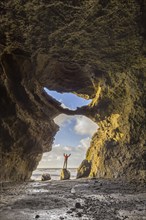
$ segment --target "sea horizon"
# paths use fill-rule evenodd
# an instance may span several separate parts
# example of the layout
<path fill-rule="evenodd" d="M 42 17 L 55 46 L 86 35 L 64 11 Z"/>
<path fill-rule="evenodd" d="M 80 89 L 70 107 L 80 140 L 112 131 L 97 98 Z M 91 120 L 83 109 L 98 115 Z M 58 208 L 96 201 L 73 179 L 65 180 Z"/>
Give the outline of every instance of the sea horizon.
<path fill-rule="evenodd" d="M 60 178 L 60 173 L 61 169 L 64 169 L 62 168 L 40 168 L 42 167 L 38 168 L 34 171 L 33 172 L 31 178 L 31 179 L 36 180 L 41 180 L 42 175 L 45 174 L 50 174 L 52 180 L 59 180 Z M 71 175 L 71 179 L 75 179 L 77 174 L 77 168 L 68 168 L 69 172 L 70 170 Z"/>

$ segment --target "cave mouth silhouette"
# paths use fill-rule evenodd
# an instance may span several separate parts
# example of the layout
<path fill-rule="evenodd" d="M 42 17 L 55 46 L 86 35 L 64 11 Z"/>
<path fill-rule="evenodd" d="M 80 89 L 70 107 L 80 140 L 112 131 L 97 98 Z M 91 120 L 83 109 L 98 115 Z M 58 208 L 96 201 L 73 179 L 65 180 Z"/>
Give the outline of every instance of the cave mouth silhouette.
<path fill-rule="evenodd" d="M 47 89 L 49 88 L 44 87 L 44 91 L 50 96 L 54 99 L 61 103 L 61 107 L 65 109 L 74 110 L 76 110 L 78 108 L 89 105 L 91 103 L 92 99 L 88 99 L 88 100 L 78 96 L 75 94 L 67 92 L 63 93 L 59 93 L 59 92 L 52 90 Z"/>

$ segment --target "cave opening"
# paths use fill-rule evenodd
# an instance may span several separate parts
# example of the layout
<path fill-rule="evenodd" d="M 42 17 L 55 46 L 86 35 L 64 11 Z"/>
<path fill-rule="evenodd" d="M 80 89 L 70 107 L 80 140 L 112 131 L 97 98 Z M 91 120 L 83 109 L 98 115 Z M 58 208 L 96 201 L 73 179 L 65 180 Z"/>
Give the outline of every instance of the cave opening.
<path fill-rule="evenodd" d="M 44 90 L 47 94 L 48 95 L 52 97 L 56 100 L 61 103 L 61 107 L 64 108 L 70 109 L 71 110 L 75 110 L 80 107 L 85 106 L 86 106 L 91 103 L 92 99 L 85 99 L 76 95 L 77 94 L 69 93 L 60 93 L 56 91 L 50 90 L 48 88 L 44 87 Z"/>
<path fill-rule="evenodd" d="M 93 135 L 97 130 L 98 129 L 98 125 L 91 120 L 85 116 L 81 115 L 77 115 L 71 116 L 65 114 L 61 114 L 55 118 L 54 121 L 59 127 L 59 130 L 55 136 L 55 139 L 51 150 L 52 151 L 43 153 L 42 157 L 36 170 L 33 172 L 32 177 L 34 179 L 40 180 L 43 173 L 48 173 L 50 174 L 52 179 L 60 180 L 59 179 L 59 175 L 61 170 L 63 166 L 63 161 L 64 159 L 63 154 L 71 154 L 71 155 L 68 161 L 68 168 L 71 173 L 71 179 L 76 178 L 77 170 L 77 169 L 81 163 L 85 158 L 86 152 L 90 145 L 91 139 Z"/>
<path fill-rule="evenodd" d="M 59 176 L 60 172 L 63 167 L 64 158 L 63 154 L 71 154 L 71 155 L 68 161 L 68 168 L 71 173 L 71 179 L 76 178 L 77 170 L 83 160 L 85 159 L 87 150 L 90 146 L 91 139 L 93 135 L 98 129 L 98 125 L 86 116 L 80 115 L 75 115 L 60 114 L 54 118 L 54 122 L 59 126 L 59 130 L 56 134 L 54 138 L 54 142 L 52 146 L 52 151 L 43 153 L 42 157 L 38 165 L 36 170 L 33 171 L 32 175 L 32 179 L 40 180 L 43 173 L 49 173 L 52 179 L 59 180 Z M 66 93 L 62 94 L 55 91 L 50 90 L 45 87 L 44 90 L 47 94 L 49 96 L 61 103 L 61 108 L 67 108 L 72 111 L 83 106 L 86 106 L 91 103 L 92 100 L 86 100 L 75 95 L 71 93 Z"/>

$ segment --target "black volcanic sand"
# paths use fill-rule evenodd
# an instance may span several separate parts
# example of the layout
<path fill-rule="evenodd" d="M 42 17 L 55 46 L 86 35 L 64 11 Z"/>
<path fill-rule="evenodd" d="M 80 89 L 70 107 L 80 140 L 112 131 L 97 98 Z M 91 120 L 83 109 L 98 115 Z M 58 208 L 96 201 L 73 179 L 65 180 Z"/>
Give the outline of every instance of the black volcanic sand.
<path fill-rule="evenodd" d="M 134 220 L 139 220 L 146 219 L 146 189 L 144 184 L 132 183 L 128 183 L 120 181 L 113 181 L 97 179 L 79 179 L 81 180 L 51 181 L 44 182 L 36 181 L 38 182 L 15 183 L 1 183 L 1 193 L 0 216 L 0 220 L 34 220 L 32 219 L 47 220 L 67 219 L 74 220 L 79 219 L 86 220 L 90 220 L 94 219 L 101 220 L 129 219 Z"/>

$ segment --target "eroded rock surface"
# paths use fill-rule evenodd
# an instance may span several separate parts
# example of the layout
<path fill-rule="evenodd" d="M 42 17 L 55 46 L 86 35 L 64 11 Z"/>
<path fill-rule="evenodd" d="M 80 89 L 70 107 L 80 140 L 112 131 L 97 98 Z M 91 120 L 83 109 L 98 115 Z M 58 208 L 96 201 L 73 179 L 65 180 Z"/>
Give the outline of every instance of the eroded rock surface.
<path fill-rule="evenodd" d="M 42 181 L 51 180 L 51 178 L 50 174 L 43 174 L 41 178 Z"/>
<path fill-rule="evenodd" d="M 87 161 L 92 161 L 90 176 L 114 178 L 120 177 L 124 178 L 144 180 L 146 167 L 146 144 L 145 140 L 146 126 L 145 105 L 146 95 L 146 5 L 145 1 L 128 0 L 123 2 L 119 0 L 109 1 L 80 0 L 64 1 L 13 1 L 7 0 L 0 3 L 1 16 L 0 45 L 1 60 L 0 69 L 0 98 L 1 102 L 0 113 L 1 131 L 0 135 L 1 153 L 1 167 L 0 176 L 2 180 L 23 180 L 29 178 L 41 158 L 43 152 L 50 151 L 58 126 L 54 123 L 53 118 L 61 113 L 72 114 L 83 114 L 97 122 L 100 128 L 93 137 L 86 157 Z M 58 102 L 54 100 L 43 92 L 43 86 L 61 92 L 73 92 L 83 97 L 93 99 L 91 106 L 80 108 L 75 111 L 63 110 Z"/>
<path fill-rule="evenodd" d="M 86 160 L 83 160 L 77 171 L 77 178 L 88 177 L 91 171 L 91 161 L 89 161 L 85 159 Z"/>
<path fill-rule="evenodd" d="M 61 172 L 60 176 L 60 180 L 65 180 L 70 179 L 70 171 L 66 169 L 62 169 Z"/>

